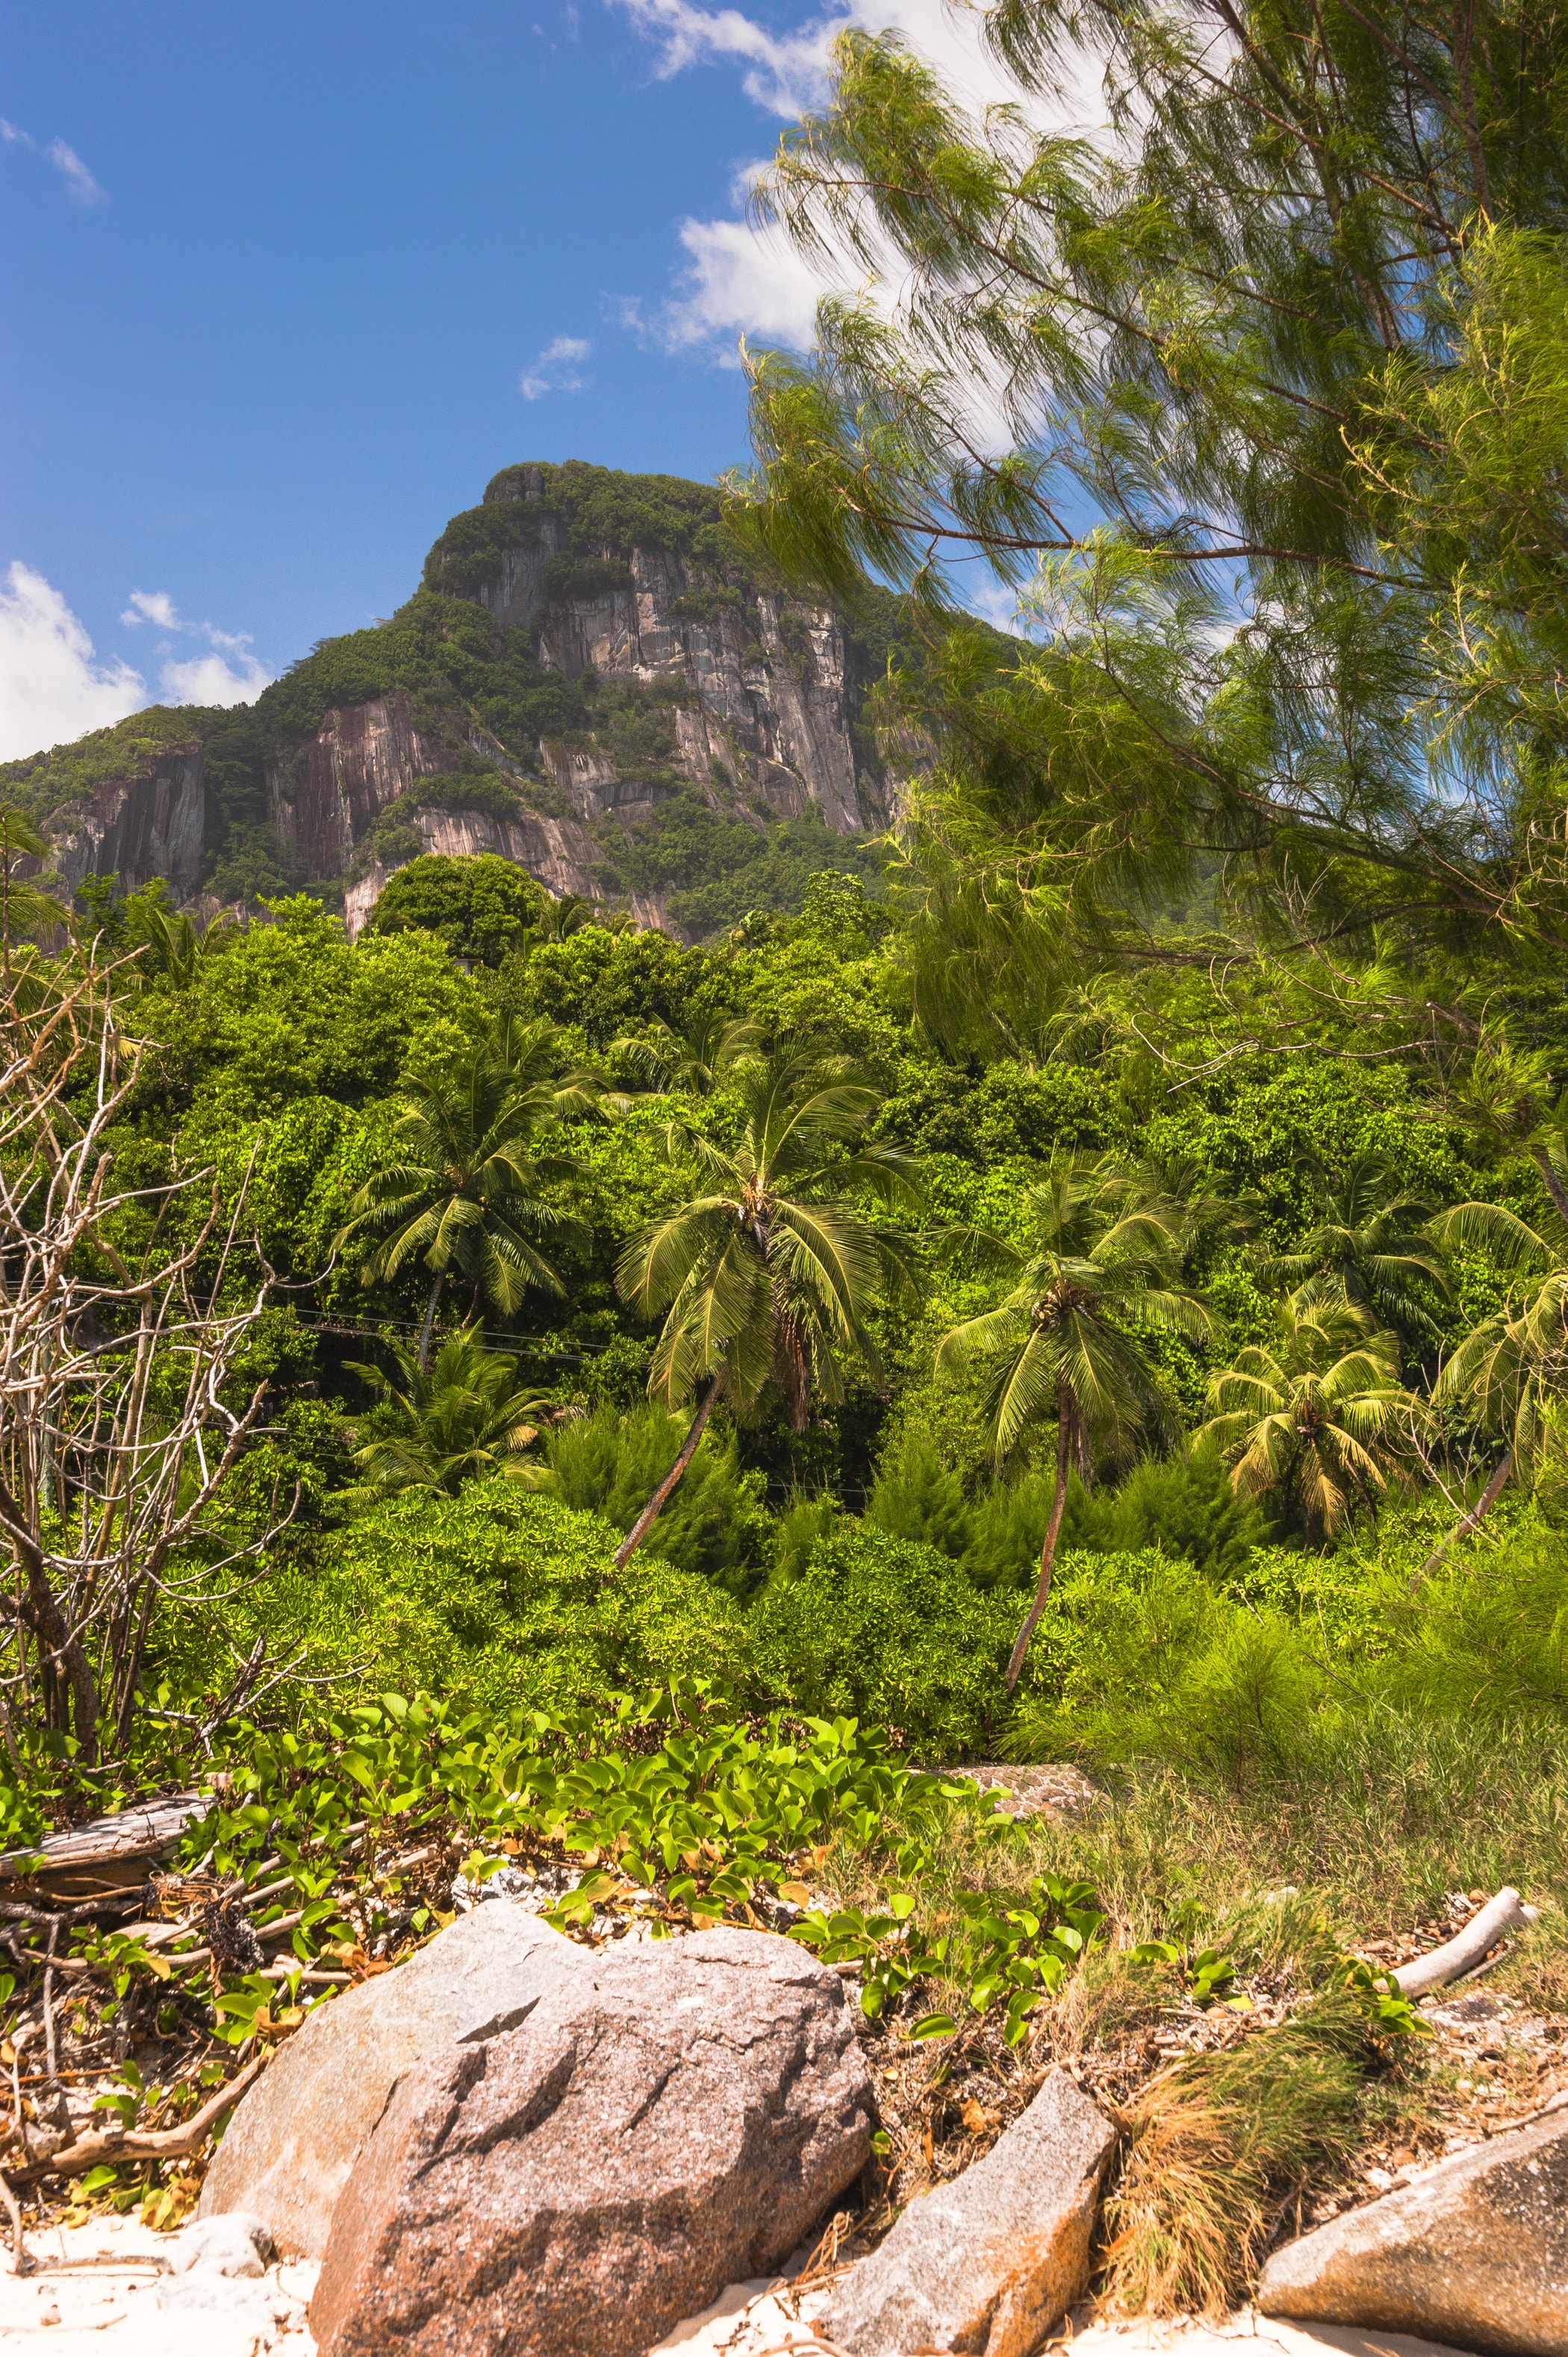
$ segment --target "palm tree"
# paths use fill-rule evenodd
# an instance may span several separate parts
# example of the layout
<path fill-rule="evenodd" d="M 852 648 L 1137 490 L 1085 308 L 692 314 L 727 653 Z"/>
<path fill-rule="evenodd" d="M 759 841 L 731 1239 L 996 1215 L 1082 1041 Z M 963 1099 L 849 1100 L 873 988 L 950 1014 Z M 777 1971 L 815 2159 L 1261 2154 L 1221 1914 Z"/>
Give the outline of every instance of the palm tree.
<path fill-rule="evenodd" d="M 199 930 L 188 913 L 174 909 L 161 891 L 152 890 L 129 897 L 123 905 L 126 942 L 141 948 L 142 961 L 148 973 L 166 977 L 179 990 L 191 987 L 205 960 L 220 946 L 230 920 L 220 911 Z"/>
<path fill-rule="evenodd" d="M 1477 1504 L 1426 1561 L 1413 1584 L 1418 1586 L 1456 1543 L 1477 1526 L 1512 1476 L 1532 1469 L 1559 1429 L 1560 1403 L 1568 1383 L 1568 1271 L 1560 1244 L 1499 1205 L 1469 1201 L 1452 1208 L 1433 1224 L 1441 1242 L 1453 1250 L 1482 1249 L 1499 1265 L 1523 1273 L 1520 1294 L 1474 1329 L 1449 1356 L 1434 1386 L 1434 1403 L 1459 1407 L 1504 1444 L 1503 1454 Z"/>
<path fill-rule="evenodd" d="M 522 1454 L 552 1407 L 519 1384 L 515 1359 L 486 1349 L 478 1329 L 470 1326 L 444 1340 L 427 1373 L 415 1355 L 393 1345 L 403 1383 L 372 1365 L 347 1362 L 381 1394 L 375 1435 L 354 1453 L 366 1476 L 360 1501 L 415 1487 L 455 1496 L 467 1480 L 498 1471 L 526 1480 L 534 1469 Z"/>
<path fill-rule="evenodd" d="M 590 924 L 603 920 L 596 912 L 596 904 L 574 893 L 568 892 L 558 897 L 553 897 L 538 917 L 539 934 L 545 941 L 562 942 Z"/>
<path fill-rule="evenodd" d="M 1177 1152 L 1148 1154 L 1129 1163 L 1112 1152 L 1101 1157 L 1094 1168 L 1101 1177 L 1105 1201 L 1124 1212 L 1144 1208 L 1156 1213 L 1178 1241 L 1184 1267 L 1219 1243 L 1244 1239 L 1256 1232 L 1260 1205 L 1254 1193 L 1230 1194 L 1215 1188 L 1211 1168 L 1197 1156 Z"/>
<path fill-rule="evenodd" d="M 1398 1379 L 1398 1348 L 1393 1335 L 1371 1329 L 1368 1314 L 1340 1300 L 1326 1299 L 1304 1306 L 1282 1303 L 1273 1342 L 1247 1346 L 1209 1384 L 1213 1414 L 1201 1433 L 1219 1441 L 1236 1491 L 1252 1500 L 1280 1494 L 1294 1502 L 1309 1529 L 1327 1538 L 1342 1529 L 1360 1505 L 1375 1511 L 1415 1415 L 1415 1403 Z"/>
<path fill-rule="evenodd" d="M 1506 1028 L 1487 1027 L 1480 1031 L 1469 1070 L 1454 1093 L 1454 1108 L 1471 1133 L 1494 1148 L 1529 1151 L 1558 1216 L 1568 1222 L 1568 1090 L 1555 1088 L 1551 1051 L 1516 1048 Z"/>
<path fill-rule="evenodd" d="M 540 1187 L 557 1178 L 581 1176 L 581 1165 L 570 1157 L 534 1151 L 536 1133 L 563 1118 L 598 1111 L 597 1085 L 583 1073 L 553 1078 L 560 1033 L 547 1022 L 524 1027 L 504 1020 L 493 1037 L 435 1079 L 406 1082 L 384 1158 L 352 1200 L 349 1219 L 336 1240 L 340 1246 L 369 1232 L 390 1230 L 362 1265 L 362 1282 L 389 1281 L 416 1256 L 432 1276 L 416 1355 L 421 1371 L 427 1363 L 431 1332 L 442 1287 L 454 1273 L 469 1281 L 476 1296 L 503 1318 L 513 1315 L 530 1288 L 560 1295 L 562 1281 L 533 1239 L 566 1239 L 581 1233 L 580 1224 L 541 1198 Z"/>
<path fill-rule="evenodd" d="M 0 807 L 0 958 L 8 977 L 14 938 L 68 924 L 68 914 L 61 903 L 22 874 L 24 861 L 45 861 L 52 846 L 26 813 L 13 806 Z"/>
<path fill-rule="evenodd" d="M 618 1567 L 628 1559 L 687 1469 L 721 1393 L 738 1416 L 770 1391 L 781 1399 L 796 1433 L 805 1430 L 812 1390 L 833 1401 L 844 1396 L 841 1359 L 854 1356 L 879 1373 L 878 1357 L 864 1317 L 875 1297 L 908 1289 L 908 1247 L 896 1232 L 867 1219 L 851 1199 L 865 1193 L 886 1202 L 919 1200 L 915 1166 L 896 1148 L 863 1142 L 880 1095 L 843 1060 L 785 1045 L 768 1058 L 732 1068 L 743 1110 L 739 1141 L 728 1150 L 675 1124 L 667 1134 L 670 1150 L 696 1163 L 706 1189 L 645 1228 L 623 1251 L 617 1271 L 622 1296 L 645 1317 L 667 1312 L 647 1387 L 674 1408 L 699 1385 L 706 1385 L 680 1452 L 615 1555 Z"/>
<path fill-rule="evenodd" d="M 1146 1354 L 1145 1338 L 1165 1330 L 1200 1340 L 1208 1331 L 1208 1315 L 1196 1299 L 1171 1284 L 1182 1234 L 1173 1215 L 1150 1204 L 1121 1210 L 1118 1185 L 1100 1172 L 1066 1161 L 1026 1195 L 1035 1233 L 1024 1251 L 990 1237 L 988 1246 L 1018 1270 L 1018 1281 L 1001 1305 L 953 1328 L 938 1346 L 938 1366 L 986 1365 L 990 1372 L 989 1412 L 998 1465 L 1028 1432 L 1055 1423 L 1056 1483 L 1042 1548 L 1036 1592 L 1017 1634 L 1005 1674 L 1009 1691 L 1015 1686 L 1048 1596 L 1070 1473 L 1088 1469 L 1092 1454 L 1124 1458 L 1138 1434 L 1169 1425 L 1169 1409 Z"/>
<path fill-rule="evenodd" d="M 763 1040 L 763 1028 L 752 1019 L 714 1014 L 680 1033 L 656 1017 L 642 1037 L 622 1037 L 612 1042 L 607 1055 L 611 1064 L 630 1065 L 650 1089 L 660 1093 L 682 1092 L 700 1096 L 710 1094 L 742 1060 L 751 1055 Z"/>
<path fill-rule="evenodd" d="M 1321 1164 L 1308 1163 L 1316 1197 L 1316 1221 L 1293 1253 L 1271 1256 L 1265 1273 L 1293 1285 L 1295 1306 L 1305 1308 L 1337 1295 L 1381 1327 L 1396 1327 L 1434 1338 L 1438 1329 L 1417 1287 L 1424 1286 L 1446 1299 L 1452 1289 L 1442 1257 L 1424 1228 L 1433 1208 L 1421 1195 L 1402 1185 L 1385 1155 L 1368 1152 L 1354 1157 L 1337 1185 Z"/>

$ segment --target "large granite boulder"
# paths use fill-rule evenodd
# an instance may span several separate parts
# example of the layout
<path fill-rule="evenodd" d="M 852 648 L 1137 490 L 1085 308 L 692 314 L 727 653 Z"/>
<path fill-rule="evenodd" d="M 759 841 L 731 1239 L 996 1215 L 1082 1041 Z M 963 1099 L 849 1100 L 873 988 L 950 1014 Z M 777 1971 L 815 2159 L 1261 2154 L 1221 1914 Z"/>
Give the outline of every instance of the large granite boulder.
<path fill-rule="evenodd" d="M 1264 2315 L 1297 2322 L 1354 2325 L 1421 2335 L 1466 2350 L 1499 2352 L 1499 2357 L 1568 2357 L 1568 2110 L 1562 2110 L 1452 2158 L 1407 2185 L 1307 2234 L 1273 2254 L 1262 2272 L 1256 2303 Z"/>
<path fill-rule="evenodd" d="M 309 2320 L 323 2357 L 620 2357 L 705 2308 L 726 2284 L 772 2270 L 859 2173 L 870 2152 L 871 2091 L 841 1980 L 793 1943 L 768 1933 L 720 1930 L 594 1959 L 589 1975 L 548 1995 L 519 2030 L 432 2058 L 406 2078 L 362 2154 L 338 2209 Z"/>
<path fill-rule="evenodd" d="M 1100 2184 L 1116 2137 L 1111 2123 L 1065 2071 L 1053 2070 L 1028 2107 L 985 2156 L 951 2182 L 912 2201 L 881 2245 L 839 2285 L 822 2325 L 827 2339 L 857 2357 L 903 2357 L 916 2350 L 951 2350 L 986 2357 L 1028 2357 L 1088 2286 L 1091 2233 Z"/>
<path fill-rule="evenodd" d="M 360 2147 L 377 2122 L 398 2079 L 433 2051 L 474 2043 L 517 2027 L 547 1993 L 586 1968 L 590 1954 L 521 1909 L 497 1901 L 461 1917 L 405 1962 L 315 2009 L 233 2113 L 205 2183 L 199 2216 L 242 2211 L 259 2215 L 285 2255 L 319 2258 L 326 2249 L 331 2217 Z"/>

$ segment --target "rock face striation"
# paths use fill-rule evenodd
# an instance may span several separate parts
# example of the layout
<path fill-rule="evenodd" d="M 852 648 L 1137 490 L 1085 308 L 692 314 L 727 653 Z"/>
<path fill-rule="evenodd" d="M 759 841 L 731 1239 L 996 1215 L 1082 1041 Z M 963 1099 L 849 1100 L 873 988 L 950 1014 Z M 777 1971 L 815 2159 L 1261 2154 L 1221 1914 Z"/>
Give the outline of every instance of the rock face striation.
<path fill-rule="evenodd" d="M 125 777 L 96 783 L 87 795 L 59 806 L 49 816 L 46 831 L 52 846 L 52 866 L 70 894 L 89 876 L 118 875 L 128 887 L 164 878 L 177 899 L 189 899 L 199 889 L 201 877 L 206 809 L 204 751 L 199 737 L 141 758 Z"/>
<path fill-rule="evenodd" d="M 1272 2255 L 1262 2272 L 1256 2303 L 1263 2315 L 1296 2322 L 1363 2326 L 1427 2337 L 1455 2348 L 1513 2357 L 1568 2357 L 1568 2108 L 1442 2162 L 1407 2186 L 1330 2222 Z"/>
<path fill-rule="evenodd" d="M 870 2151 L 871 2092 L 841 1982 L 796 1946 L 774 1935 L 724 1929 L 604 1958 L 544 1998 L 521 2028 L 477 2046 L 446 2050 L 407 2076 L 362 2153 L 337 2212 L 309 2319 L 323 2357 L 611 2357 L 655 2343 L 674 2323 L 704 2309 L 725 2285 L 774 2268 L 859 2173 Z"/>
<path fill-rule="evenodd" d="M 319 2258 L 327 2246 L 333 2214 L 361 2146 L 374 2128 L 399 2078 L 436 2050 L 458 2051 L 517 2026 L 546 1995 L 585 1970 L 585 1952 L 519 1907 L 493 1903 L 461 1917 L 405 1963 L 314 2010 L 236 2110 L 206 2179 L 198 2216 L 204 2220 L 234 2211 L 259 2216 L 285 2255 Z"/>
<path fill-rule="evenodd" d="M 917 2349 L 973 2352 L 973 2357 L 1029 2357 L 1087 2287 L 1091 2237 L 1099 2189 L 1115 2138 L 1112 2124 L 1066 2072 L 1052 2071 L 1027 2109 L 979 2162 L 906 2208 L 886 2241 L 841 2284 L 822 2324 L 828 2341 L 857 2357 L 905 2357 Z"/>
<path fill-rule="evenodd" d="M 616 899 L 641 923 L 671 922 L 665 891 L 628 850 L 662 805 L 677 798 L 750 828 L 815 814 L 838 835 L 883 827 L 896 793 L 865 720 L 865 691 L 885 668 L 896 600 L 860 623 L 785 594 L 724 529 L 716 490 L 667 477 L 631 477 L 575 463 L 505 468 L 477 508 L 453 519 L 426 560 L 423 589 L 391 622 L 323 643 L 247 709 L 192 712 L 190 740 L 147 755 L 134 724 L 7 768 L 5 783 L 48 822 L 62 884 L 114 874 L 127 891 L 163 878 L 177 901 L 192 902 L 217 877 L 217 893 L 322 886 L 342 894 L 349 932 L 361 929 L 390 874 L 422 853 L 493 852 L 527 868 L 553 892 Z M 123 735 L 125 770 L 110 773 Z"/>

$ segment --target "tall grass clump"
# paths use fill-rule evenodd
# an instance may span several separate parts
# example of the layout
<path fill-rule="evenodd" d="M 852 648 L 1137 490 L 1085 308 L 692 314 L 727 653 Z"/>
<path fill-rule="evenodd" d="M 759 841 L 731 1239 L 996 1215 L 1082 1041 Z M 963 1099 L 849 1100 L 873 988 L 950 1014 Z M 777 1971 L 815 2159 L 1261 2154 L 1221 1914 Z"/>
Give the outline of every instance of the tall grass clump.
<path fill-rule="evenodd" d="M 1125 2117 L 1122 2177 L 1104 2206 L 1103 2295 L 1112 2310 L 1128 2314 L 1224 2313 L 1250 2290 L 1259 2259 L 1284 2205 L 1317 2169 L 1343 2165 L 1352 2149 L 1368 2042 L 1365 2012 L 1347 1998 L 1330 1996 L 1230 2050 L 1194 2056 L 1147 2086 Z"/>

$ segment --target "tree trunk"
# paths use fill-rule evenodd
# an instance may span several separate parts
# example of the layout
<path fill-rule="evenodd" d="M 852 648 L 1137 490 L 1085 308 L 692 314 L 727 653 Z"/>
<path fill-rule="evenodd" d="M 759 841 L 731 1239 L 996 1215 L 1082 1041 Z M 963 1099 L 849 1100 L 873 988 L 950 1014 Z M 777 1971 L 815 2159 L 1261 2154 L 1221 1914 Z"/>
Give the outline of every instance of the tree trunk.
<path fill-rule="evenodd" d="M 668 1474 L 661 1480 L 613 1557 L 616 1569 L 622 1568 L 639 1545 L 683 1475 L 694 1455 L 723 1384 L 725 1370 L 722 1362 L 698 1409 L 684 1441 Z"/>
<path fill-rule="evenodd" d="M 1056 1485 L 1042 1547 L 1039 1577 L 1036 1595 L 1016 1638 L 1006 1670 L 1005 1684 L 1010 1694 L 1016 1685 L 1031 1640 L 1049 1596 L 1054 1566 L 1054 1557 L 1060 1530 L 1071 1466 L 1073 1417 L 1064 1400 L 1059 1400 Z"/>
<path fill-rule="evenodd" d="M 79 1747 L 78 1765 L 90 1768 L 97 1762 L 99 1700 L 96 1684 L 80 1638 L 71 1633 L 49 1580 L 43 1556 L 28 1530 L 21 1508 L 6 1485 L 0 1481 L 0 1522 L 23 1572 L 23 1587 L 18 1600 L 23 1620 L 36 1640 L 48 1724 L 54 1732 L 69 1733 L 72 1717 Z"/>
<path fill-rule="evenodd" d="M 436 1308 L 445 1277 L 445 1271 L 436 1274 L 430 1291 L 417 1344 L 416 1363 L 421 1375 L 426 1372 L 430 1341 Z"/>
<path fill-rule="evenodd" d="M 1564 1220 L 1568 1220 L 1568 1192 L 1552 1160 L 1549 1151 L 1542 1146 L 1532 1149 L 1534 1159 L 1550 1198 L 1559 1213 Z"/>
<path fill-rule="evenodd" d="M 1429 1556 L 1408 1584 L 1407 1594 L 1413 1595 L 1424 1581 L 1440 1565 L 1454 1546 L 1476 1529 L 1500 1494 L 1509 1477 L 1513 1464 L 1513 1452 L 1509 1448 L 1489 1480 L 1476 1507 L 1466 1513 L 1454 1530 Z"/>

